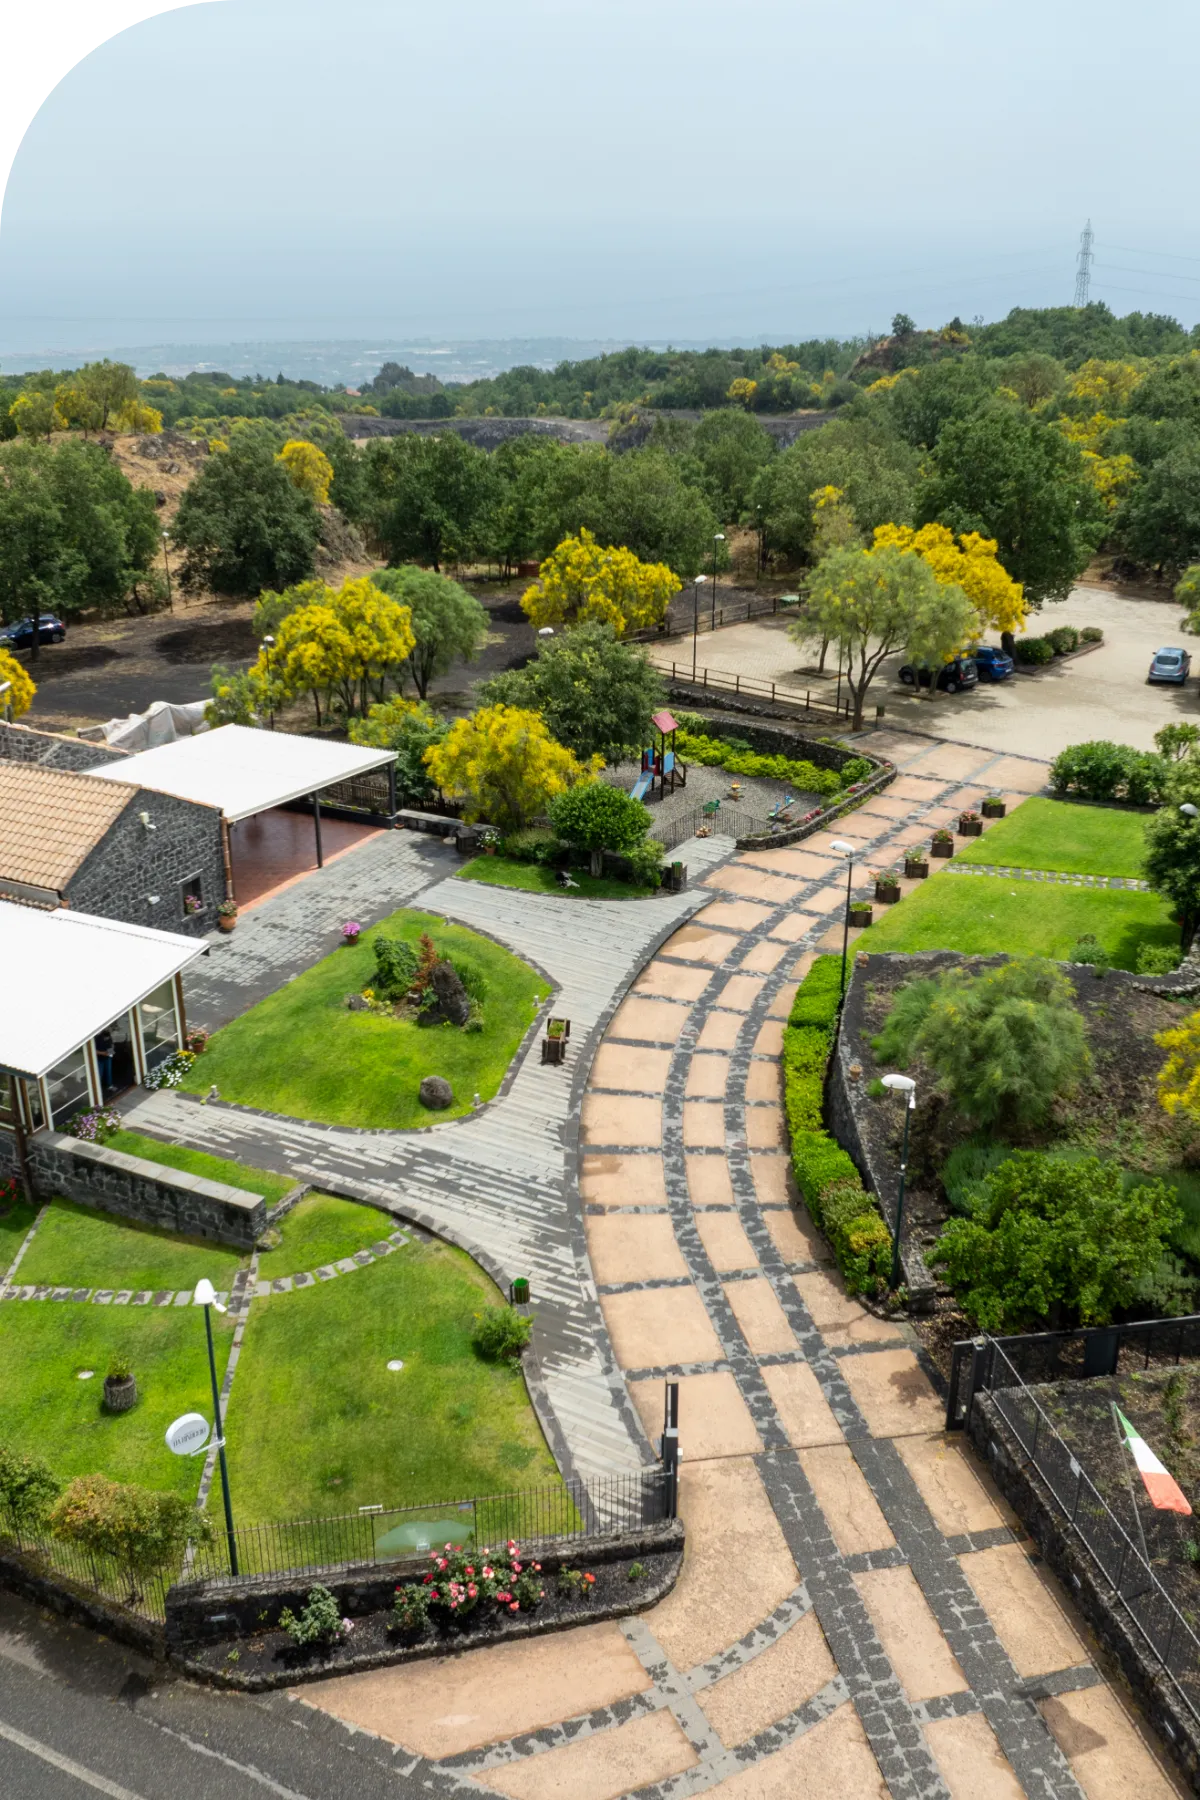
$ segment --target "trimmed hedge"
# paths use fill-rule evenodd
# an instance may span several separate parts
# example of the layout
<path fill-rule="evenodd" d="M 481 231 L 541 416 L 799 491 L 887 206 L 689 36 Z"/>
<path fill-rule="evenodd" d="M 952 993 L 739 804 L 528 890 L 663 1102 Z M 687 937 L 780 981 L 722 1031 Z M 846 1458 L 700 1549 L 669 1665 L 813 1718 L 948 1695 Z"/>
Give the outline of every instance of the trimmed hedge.
<path fill-rule="evenodd" d="M 872 765 L 864 758 L 852 758 L 842 771 L 821 768 L 806 759 L 793 759 L 780 754 L 762 754 L 754 751 L 745 741 L 734 738 L 726 740 L 680 727 L 676 739 L 677 752 L 685 762 L 723 768 L 732 776 L 773 778 L 794 785 L 799 791 L 817 794 L 827 798 L 839 794 L 852 783 L 866 779 L 872 773 Z"/>
<path fill-rule="evenodd" d="M 818 958 L 797 992 L 784 1034 L 783 1058 L 786 1111 L 794 1176 L 812 1217 L 827 1236 L 850 1292 L 877 1292 L 885 1285 L 890 1272 L 891 1237 L 872 1196 L 865 1190 L 853 1161 L 823 1126 L 824 1079 L 835 1035 L 840 1001 L 840 958 L 832 955 Z"/>
<path fill-rule="evenodd" d="M 1094 740 L 1068 747 L 1055 758 L 1050 770 L 1050 784 L 1057 793 L 1075 794 L 1092 800 L 1105 801 L 1122 798 L 1134 805 L 1162 805 L 1167 798 L 1172 766 L 1163 756 L 1106 740 Z"/>

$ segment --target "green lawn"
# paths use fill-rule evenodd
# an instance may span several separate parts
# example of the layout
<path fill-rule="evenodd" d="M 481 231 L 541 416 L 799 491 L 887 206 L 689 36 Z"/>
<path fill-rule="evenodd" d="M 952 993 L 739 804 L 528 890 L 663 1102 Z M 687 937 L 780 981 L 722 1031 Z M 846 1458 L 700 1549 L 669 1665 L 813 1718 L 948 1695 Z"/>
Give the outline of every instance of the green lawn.
<path fill-rule="evenodd" d="M 362 937 L 355 949 L 340 948 L 215 1034 L 182 1085 L 192 1091 L 204 1091 L 215 1082 L 224 1100 L 301 1118 L 348 1126 L 402 1129 L 425 1125 L 470 1111 L 476 1091 L 486 1100 L 493 1096 L 549 988 L 523 961 L 479 934 L 424 913 L 401 909 Z M 473 965 L 485 983 L 483 1031 L 472 1033 L 447 1025 L 428 1027 L 376 1013 L 347 1011 L 345 997 L 368 986 L 375 966 L 371 944 L 380 933 L 414 943 L 427 930 L 440 951 Z M 430 1113 L 418 1103 L 419 1082 L 427 1073 L 444 1076 L 454 1087 L 455 1104 L 444 1112 Z"/>
<path fill-rule="evenodd" d="M 221 1244 L 179 1236 L 60 1198 L 53 1199 L 21 1265 L 18 1276 L 22 1284 L 122 1289 L 179 1290 L 192 1288 L 202 1276 L 208 1276 L 218 1290 L 228 1291 L 235 1273 L 248 1259 L 236 1250 Z M 81 1310 L 64 1302 L 50 1307 L 55 1313 Z M 13 1308 L 23 1314 L 42 1309 L 27 1302 Z"/>
<path fill-rule="evenodd" d="M 0 1281 L 16 1256 L 27 1233 L 37 1214 L 37 1207 L 31 1207 L 22 1199 L 14 1202 L 0 1213 Z"/>
<path fill-rule="evenodd" d="M 483 1363 L 469 1346 L 474 1315 L 500 1299 L 496 1288 L 466 1255 L 445 1245 L 411 1242 L 386 1259 L 342 1280 L 253 1302 L 232 1396 L 229 1430 L 231 1484 L 237 1515 L 246 1520 L 301 1518 L 376 1504 L 422 1503 L 558 1482 L 557 1473 L 533 1412 L 520 1368 Z M 404 1370 L 389 1373 L 387 1361 L 402 1358 Z"/>
<path fill-rule="evenodd" d="M 370 1206 L 321 1194 L 308 1195 L 281 1219 L 278 1228 L 282 1240 L 278 1248 L 260 1254 L 258 1266 L 259 1278 L 266 1280 L 312 1270 L 353 1254 L 358 1250 L 386 1238 L 396 1228 L 394 1219 Z"/>
<path fill-rule="evenodd" d="M 193 1496 L 199 1481 L 203 1459 L 178 1458 L 166 1448 L 163 1434 L 172 1420 L 191 1409 L 212 1416 L 204 1325 L 200 1309 L 100 1307 L 91 1304 L 11 1302 L 0 1308 L 0 1443 L 41 1457 L 63 1478 L 99 1471 L 111 1476 Z M 103 1379 L 114 1353 L 128 1353 L 140 1386 L 138 1404 L 126 1414 L 108 1414 L 102 1408 Z M 227 1318 L 213 1315 L 219 1374 L 223 1370 L 233 1329 Z M 95 1372 L 89 1381 L 76 1378 L 84 1368 Z"/>
<path fill-rule="evenodd" d="M 572 880 L 578 883 L 578 889 L 564 889 L 559 883 L 556 871 L 538 864 L 527 863 L 499 856 L 480 855 L 464 865 L 457 878 L 488 884 L 537 892 L 554 893 L 561 897 L 627 900 L 644 898 L 658 891 L 654 888 L 636 886 L 611 878 L 598 878 L 576 868 L 570 871 Z"/>
<path fill-rule="evenodd" d="M 1140 944 L 1178 946 L 1179 937 L 1166 904 L 1155 894 L 1121 890 L 1085 889 L 997 877 L 942 873 L 923 883 L 858 939 L 857 950 L 906 952 L 943 949 L 969 954 L 999 952 L 1040 954 L 1064 960 L 1080 937 L 1092 933 L 1108 952 L 1115 966 L 1131 970 Z"/>
<path fill-rule="evenodd" d="M 119 1151 L 261 1195 L 270 1208 L 297 1184 L 291 1177 L 253 1168 L 179 1145 L 160 1141 L 137 1132 L 122 1129 L 107 1140 L 108 1146 Z"/>
<path fill-rule="evenodd" d="M 1039 797 L 1032 797 L 1024 801 L 1011 816 L 990 825 L 981 838 L 966 841 L 955 853 L 959 861 L 1063 872 L 1134 877 L 1141 875 L 1146 814 Z"/>

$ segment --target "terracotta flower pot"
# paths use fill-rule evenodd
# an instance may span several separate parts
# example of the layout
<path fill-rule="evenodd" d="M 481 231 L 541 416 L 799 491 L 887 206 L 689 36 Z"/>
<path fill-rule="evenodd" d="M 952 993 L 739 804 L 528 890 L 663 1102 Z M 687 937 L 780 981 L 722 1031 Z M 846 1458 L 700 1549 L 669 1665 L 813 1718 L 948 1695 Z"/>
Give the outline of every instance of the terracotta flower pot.
<path fill-rule="evenodd" d="M 230 933 L 235 929 L 237 922 L 237 914 L 232 915 L 218 915 L 217 923 L 219 930 L 226 933 Z"/>

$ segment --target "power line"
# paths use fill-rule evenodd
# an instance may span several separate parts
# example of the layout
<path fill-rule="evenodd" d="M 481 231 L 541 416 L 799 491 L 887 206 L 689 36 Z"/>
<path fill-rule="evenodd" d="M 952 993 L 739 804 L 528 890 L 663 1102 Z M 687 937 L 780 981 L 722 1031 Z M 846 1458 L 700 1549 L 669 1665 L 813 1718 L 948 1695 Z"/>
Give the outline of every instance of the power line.
<path fill-rule="evenodd" d="M 1073 306 L 1080 308 L 1088 306 L 1089 296 L 1090 272 L 1093 257 L 1093 232 L 1089 218 L 1081 235 L 1079 252 L 1077 258 L 1077 270 Z"/>

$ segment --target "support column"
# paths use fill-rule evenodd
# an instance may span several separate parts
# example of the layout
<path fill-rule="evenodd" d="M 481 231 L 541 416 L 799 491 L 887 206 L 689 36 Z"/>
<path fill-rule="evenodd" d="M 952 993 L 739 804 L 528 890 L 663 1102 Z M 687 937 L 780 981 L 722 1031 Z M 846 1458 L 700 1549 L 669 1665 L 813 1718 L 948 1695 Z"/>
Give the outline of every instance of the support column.
<path fill-rule="evenodd" d="M 181 973 L 177 972 L 173 978 L 174 992 L 177 1016 L 178 1043 L 180 1050 L 187 1049 L 187 1021 Z"/>
<path fill-rule="evenodd" d="M 388 782 L 389 812 L 393 820 L 397 809 L 396 782 L 396 765 L 394 761 L 388 765 Z"/>
<path fill-rule="evenodd" d="M 323 868 L 323 851 L 321 829 L 320 801 L 319 792 L 315 791 L 312 796 L 315 842 L 318 868 Z"/>
<path fill-rule="evenodd" d="M 225 883 L 225 900 L 232 900 L 236 898 L 234 888 L 229 822 L 222 816 L 220 823 L 220 831 Z"/>

